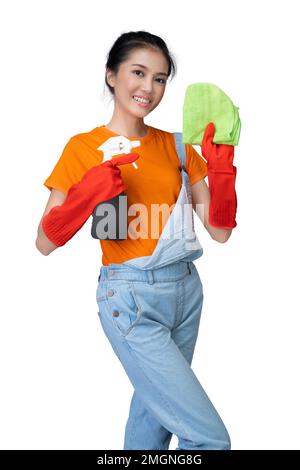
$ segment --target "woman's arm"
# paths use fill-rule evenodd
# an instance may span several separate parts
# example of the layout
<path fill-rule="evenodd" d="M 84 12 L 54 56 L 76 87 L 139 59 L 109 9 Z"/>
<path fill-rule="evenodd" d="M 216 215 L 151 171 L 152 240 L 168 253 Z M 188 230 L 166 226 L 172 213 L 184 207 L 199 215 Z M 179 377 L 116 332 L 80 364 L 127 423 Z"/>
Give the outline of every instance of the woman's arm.
<path fill-rule="evenodd" d="M 211 236 L 213 240 L 223 243 L 227 241 L 231 235 L 232 229 L 224 229 L 215 227 L 209 224 L 209 214 L 210 194 L 209 189 L 204 179 L 202 179 L 191 186 L 193 207 L 204 226 Z"/>
<path fill-rule="evenodd" d="M 48 214 L 53 207 L 63 204 L 66 198 L 67 194 L 56 189 L 52 189 L 43 215 L 39 224 L 36 242 L 36 247 L 42 254 L 46 256 L 48 255 L 58 247 L 48 239 L 42 227 L 42 220 L 44 216 Z"/>

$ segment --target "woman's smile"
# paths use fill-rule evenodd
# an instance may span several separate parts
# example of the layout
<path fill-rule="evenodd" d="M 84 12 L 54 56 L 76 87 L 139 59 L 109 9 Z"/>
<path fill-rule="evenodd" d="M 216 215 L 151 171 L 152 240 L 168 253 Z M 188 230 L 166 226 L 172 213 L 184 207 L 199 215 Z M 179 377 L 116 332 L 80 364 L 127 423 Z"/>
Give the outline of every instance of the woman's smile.
<path fill-rule="evenodd" d="M 148 101 L 135 95 L 131 98 L 133 98 L 134 102 L 138 105 L 142 107 L 148 107 L 151 103 L 151 101 Z"/>

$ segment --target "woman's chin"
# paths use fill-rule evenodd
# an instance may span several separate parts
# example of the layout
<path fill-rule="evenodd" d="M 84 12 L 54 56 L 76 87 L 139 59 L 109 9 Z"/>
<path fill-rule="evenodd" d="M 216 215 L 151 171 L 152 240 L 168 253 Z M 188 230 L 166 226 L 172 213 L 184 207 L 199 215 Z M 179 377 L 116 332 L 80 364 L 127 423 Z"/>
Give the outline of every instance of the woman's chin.
<path fill-rule="evenodd" d="M 148 114 L 149 114 L 151 110 L 142 109 L 140 110 L 135 110 L 132 114 L 136 117 L 140 118 L 144 117 Z"/>
<path fill-rule="evenodd" d="M 141 106 L 135 103 L 133 103 L 133 108 L 131 108 L 136 116 L 139 117 L 145 116 L 150 113 L 153 109 L 153 107 L 149 106 Z"/>

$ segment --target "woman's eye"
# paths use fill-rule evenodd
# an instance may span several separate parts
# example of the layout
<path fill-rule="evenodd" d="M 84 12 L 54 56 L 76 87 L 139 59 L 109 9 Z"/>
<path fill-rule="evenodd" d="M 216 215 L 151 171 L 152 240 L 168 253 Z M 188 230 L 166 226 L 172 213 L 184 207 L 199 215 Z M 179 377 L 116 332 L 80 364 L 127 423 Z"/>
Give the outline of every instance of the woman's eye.
<path fill-rule="evenodd" d="M 157 81 L 161 84 L 165 84 L 166 82 L 166 80 L 161 78 L 158 78 Z M 133 73 L 135 74 L 139 74 L 139 73 L 143 74 L 144 73 L 140 70 L 134 70 Z"/>

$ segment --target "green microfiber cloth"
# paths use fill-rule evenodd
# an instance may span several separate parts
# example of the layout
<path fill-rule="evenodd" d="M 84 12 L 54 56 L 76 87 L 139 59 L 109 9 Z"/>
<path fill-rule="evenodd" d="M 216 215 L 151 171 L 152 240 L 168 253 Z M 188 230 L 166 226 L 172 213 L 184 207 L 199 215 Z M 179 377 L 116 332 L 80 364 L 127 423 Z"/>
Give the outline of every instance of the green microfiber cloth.
<path fill-rule="evenodd" d="M 207 83 L 195 83 L 188 86 L 186 90 L 183 109 L 183 143 L 195 144 L 202 145 L 203 136 L 206 127 L 209 122 L 213 122 L 215 125 L 214 143 L 221 143 L 231 145 L 238 145 L 241 127 L 241 123 L 238 110 L 239 108 L 234 105 L 231 100 L 220 88 L 213 84 Z"/>

